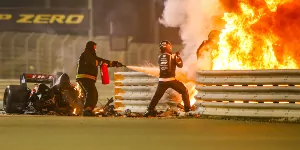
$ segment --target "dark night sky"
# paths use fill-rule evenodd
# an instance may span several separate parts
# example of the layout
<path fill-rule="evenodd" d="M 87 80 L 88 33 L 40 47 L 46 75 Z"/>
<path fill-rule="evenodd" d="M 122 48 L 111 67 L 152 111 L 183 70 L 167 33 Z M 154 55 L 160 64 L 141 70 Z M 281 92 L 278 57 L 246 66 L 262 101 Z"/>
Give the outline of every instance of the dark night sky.
<path fill-rule="evenodd" d="M 153 24 L 151 21 L 151 17 L 150 4 L 151 0 L 94 0 L 94 6 L 93 4 L 94 12 L 94 35 L 105 35 L 109 34 L 109 22 L 111 19 L 114 23 L 114 32 L 117 34 L 126 34 L 134 37 L 135 41 L 144 42 L 153 42 L 154 36 L 153 28 Z M 0 7 L 5 8 L 10 7 L 18 7 L 29 8 L 33 7 L 38 8 L 46 8 L 47 0 L 4 0 L 0 2 Z M 48 0 L 51 8 L 88 8 L 88 0 Z M 178 35 L 178 29 L 166 28 L 161 25 L 160 28 L 160 40 L 165 39 L 171 40 L 176 43 L 180 43 L 180 39 Z M 156 13 L 157 19 L 162 12 L 163 8 L 162 3 L 156 3 L 157 8 Z"/>

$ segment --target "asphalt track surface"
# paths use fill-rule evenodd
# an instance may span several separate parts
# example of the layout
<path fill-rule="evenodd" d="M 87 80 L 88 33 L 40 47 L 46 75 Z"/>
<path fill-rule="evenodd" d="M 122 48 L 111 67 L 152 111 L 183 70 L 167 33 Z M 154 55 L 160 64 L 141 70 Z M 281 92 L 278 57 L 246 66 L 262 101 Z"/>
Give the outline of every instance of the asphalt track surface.
<path fill-rule="evenodd" d="M 190 150 L 194 150 L 198 149 L 205 150 L 274 150 L 300 150 L 300 124 L 282 123 L 254 122 L 220 120 L 198 119 L 140 118 L 123 118 L 125 117 L 112 118 L 94 117 L 96 118 L 82 117 L 35 116 L 5 116 L 0 116 L 0 136 L 1 150 L 34 150 L 38 149 L 49 150 L 86 150 L 90 149 L 99 150 L 159 150 Z"/>

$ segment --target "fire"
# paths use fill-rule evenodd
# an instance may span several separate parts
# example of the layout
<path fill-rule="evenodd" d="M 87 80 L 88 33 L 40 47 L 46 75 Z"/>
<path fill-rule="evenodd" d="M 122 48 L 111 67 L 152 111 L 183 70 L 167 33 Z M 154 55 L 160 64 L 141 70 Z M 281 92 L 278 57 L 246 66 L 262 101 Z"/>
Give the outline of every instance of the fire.
<path fill-rule="evenodd" d="M 200 50 L 201 54 L 209 52 L 211 58 L 211 70 L 235 70 L 268 69 L 298 69 L 300 62 L 300 51 L 297 49 L 300 49 L 300 40 L 298 37 L 300 34 L 300 10 L 300 0 L 219 0 L 223 5 L 225 12 L 222 18 L 224 21 L 225 25 L 216 39 L 217 42 L 207 42 L 207 46 Z M 192 105 L 195 100 L 194 97 L 197 93 L 194 86 L 187 86 L 190 83 L 196 82 L 188 79 L 186 72 L 178 70 L 177 73 L 177 79 L 185 84 L 188 88 Z M 154 76 L 158 76 L 159 71 L 158 68 L 138 67 L 129 66 L 128 68 Z M 235 101 L 235 103 L 241 103 L 241 101 Z M 205 57 L 208 55 L 199 55 Z M 202 61 L 198 61 L 196 62 L 203 63 Z"/>
<path fill-rule="evenodd" d="M 73 111 L 73 115 L 76 115 L 77 114 L 76 109 L 76 107 Z"/>
<path fill-rule="evenodd" d="M 275 12 L 277 10 L 277 6 L 288 2 L 291 2 L 293 0 L 265 0 L 266 3 L 269 9 L 273 12 Z"/>
<path fill-rule="evenodd" d="M 185 84 L 189 92 L 190 105 L 193 106 L 194 105 L 196 101 L 195 96 L 196 96 L 198 92 L 195 88 L 196 87 L 195 83 L 189 83 L 192 84 L 192 87 L 186 85 L 188 84 Z M 183 101 L 182 100 L 181 104 L 184 105 Z"/>
<path fill-rule="evenodd" d="M 78 91 L 78 98 L 82 98 L 84 96 L 81 88 L 78 82 L 76 82 L 76 85 L 74 89 L 77 91 Z"/>
<path fill-rule="evenodd" d="M 99 109 L 94 108 L 96 109 L 94 109 L 95 114 L 99 114 L 104 112 L 104 109 L 103 108 Z"/>
<path fill-rule="evenodd" d="M 297 0 L 262 0 L 258 1 L 240 0 L 235 2 L 237 3 L 237 8 L 231 12 L 224 13 L 223 18 L 222 18 L 226 23 L 224 28 L 219 36 L 218 49 L 214 49 L 211 53 L 213 66 L 212 67 L 213 70 L 221 70 L 234 69 L 238 70 L 253 69 L 295 69 L 299 68 L 297 64 L 299 63 L 299 51 L 298 53 L 299 46 L 295 43 L 299 43 L 298 38 L 300 31 L 296 21 L 300 20 L 298 16 L 298 11 L 300 7 L 300 2 Z"/>

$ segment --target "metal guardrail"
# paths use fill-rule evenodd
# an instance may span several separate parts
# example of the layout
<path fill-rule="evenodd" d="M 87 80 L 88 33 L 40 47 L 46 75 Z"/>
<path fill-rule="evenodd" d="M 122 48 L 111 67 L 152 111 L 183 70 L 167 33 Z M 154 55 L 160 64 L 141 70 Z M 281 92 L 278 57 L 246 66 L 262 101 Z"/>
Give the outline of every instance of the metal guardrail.
<path fill-rule="evenodd" d="M 194 97 L 197 99 L 198 113 L 206 115 L 236 116 L 267 117 L 300 117 L 300 105 L 298 104 L 300 101 L 300 70 L 242 70 L 244 71 L 236 70 L 228 70 L 220 71 L 209 70 L 205 71 L 201 71 L 197 72 L 197 84 L 196 88 L 199 93 Z"/>
<path fill-rule="evenodd" d="M 158 78 L 147 75 L 143 73 L 135 72 L 116 72 L 114 77 L 115 85 L 115 106 L 116 110 L 122 113 L 128 110 L 131 112 L 135 112 L 142 113 L 146 111 L 149 104 L 156 90 L 157 85 L 158 81 Z M 178 97 L 178 93 L 174 92 L 172 89 L 168 89 L 156 107 L 157 111 L 165 111 L 170 108 L 175 108 L 180 103 L 180 99 L 175 98 Z"/>

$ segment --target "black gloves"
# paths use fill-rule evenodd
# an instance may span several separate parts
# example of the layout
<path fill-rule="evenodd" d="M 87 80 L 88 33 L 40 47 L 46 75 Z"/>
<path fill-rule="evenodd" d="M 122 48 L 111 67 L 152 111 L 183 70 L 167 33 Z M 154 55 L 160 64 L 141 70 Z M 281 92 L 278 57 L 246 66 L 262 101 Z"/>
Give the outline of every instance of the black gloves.
<path fill-rule="evenodd" d="M 176 57 L 176 62 L 181 62 L 182 61 L 180 56 L 180 52 L 176 52 L 175 57 L 176 55 L 175 59 Z"/>
<path fill-rule="evenodd" d="M 117 61 L 112 61 L 112 67 L 122 67 L 125 66 L 121 63 Z"/>
<path fill-rule="evenodd" d="M 177 51 L 175 57 L 176 65 L 180 68 L 184 67 L 183 66 L 183 63 L 181 57 L 180 58 L 180 53 L 178 52 Z"/>

